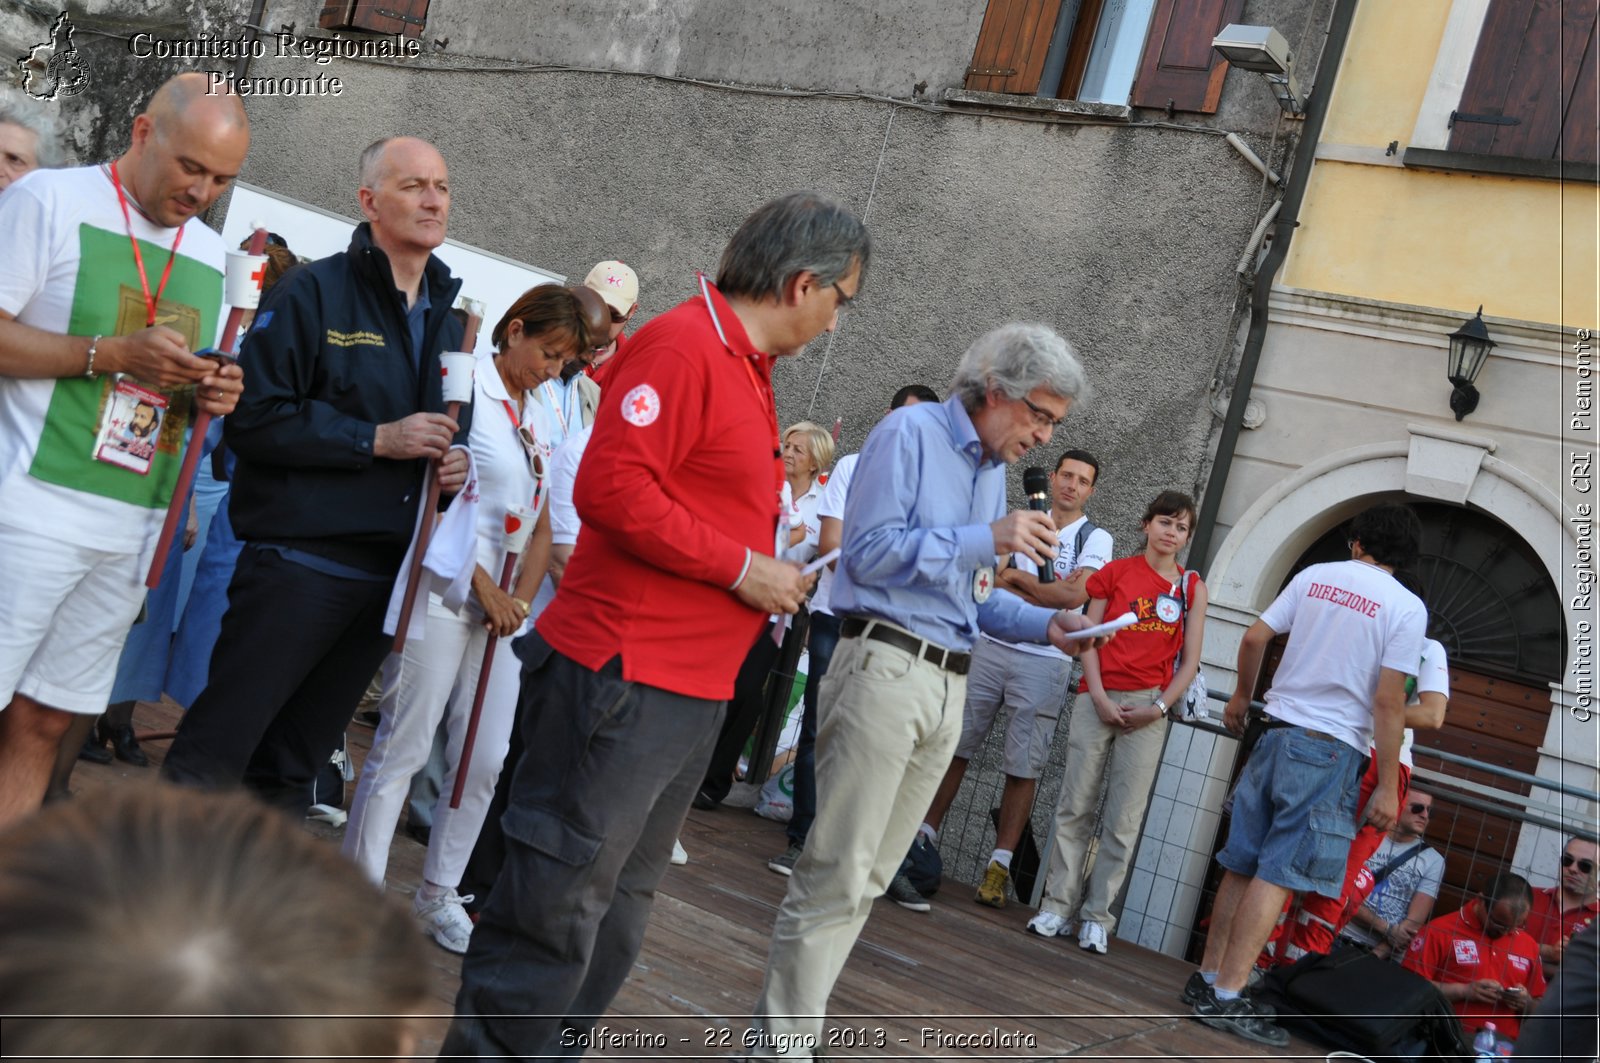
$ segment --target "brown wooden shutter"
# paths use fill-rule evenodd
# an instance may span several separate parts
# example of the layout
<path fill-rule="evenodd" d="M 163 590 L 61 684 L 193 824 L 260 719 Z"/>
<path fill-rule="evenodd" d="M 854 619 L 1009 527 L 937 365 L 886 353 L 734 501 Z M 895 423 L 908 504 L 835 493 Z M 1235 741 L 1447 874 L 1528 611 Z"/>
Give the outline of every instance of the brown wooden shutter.
<path fill-rule="evenodd" d="M 1597 160 L 1596 65 L 1597 0 L 1491 0 L 1450 136 L 1449 150 L 1469 153 L 1594 164 Z M 1483 120 L 1497 118 L 1515 119 L 1515 125 Z"/>
<path fill-rule="evenodd" d="M 1176 111 L 1215 113 L 1228 63 L 1211 48 L 1211 41 L 1225 25 L 1239 20 L 1245 0 L 1157 0 L 1131 101 L 1134 106 L 1165 109 L 1170 105 Z"/>
<path fill-rule="evenodd" d="M 429 0 L 329 0 L 321 10 L 318 25 L 324 29 L 354 29 L 419 38 L 424 30 Z"/>
<path fill-rule="evenodd" d="M 970 90 L 1029 95 L 1037 94 L 1061 0 L 989 0 L 971 65 L 968 70 L 965 85 Z"/>

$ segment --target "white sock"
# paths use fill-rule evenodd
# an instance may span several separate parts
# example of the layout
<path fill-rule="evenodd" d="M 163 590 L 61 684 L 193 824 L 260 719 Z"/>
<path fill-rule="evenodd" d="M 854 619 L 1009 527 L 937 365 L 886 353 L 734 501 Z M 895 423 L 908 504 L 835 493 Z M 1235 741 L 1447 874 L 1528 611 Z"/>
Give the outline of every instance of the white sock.
<path fill-rule="evenodd" d="M 445 895 L 447 888 L 424 880 L 417 890 L 416 901 L 420 906 L 436 901 Z"/>
<path fill-rule="evenodd" d="M 919 834 L 925 836 L 930 844 L 937 846 L 939 838 L 939 831 L 929 824 L 925 822 L 919 827 Z"/>
<path fill-rule="evenodd" d="M 1240 992 L 1236 990 L 1228 990 L 1218 987 L 1214 987 L 1214 991 L 1216 998 L 1220 1001 L 1225 1001 L 1235 999 L 1240 996 Z"/>
<path fill-rule="evenodd" d="M 1013 852 L 1011 850 L 995 849 L 992 854 L 991 858 L 991 862 L 999 864 L 1009 872 Z"/>

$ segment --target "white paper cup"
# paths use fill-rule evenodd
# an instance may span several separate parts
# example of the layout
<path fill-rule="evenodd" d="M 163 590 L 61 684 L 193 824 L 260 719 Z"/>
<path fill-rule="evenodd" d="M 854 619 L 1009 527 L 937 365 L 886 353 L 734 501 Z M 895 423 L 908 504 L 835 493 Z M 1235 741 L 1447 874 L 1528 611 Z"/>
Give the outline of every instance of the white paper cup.
<path fill-rule="evenodd" d="M 503 525 L 503 546 L 506 551 L 513 554 L 521 554 L 524 550 L 536 522 L 536 514 L 531 508 L 513 505 L 507 507 Z"/>
<path fill-rule="evenodd" d="M 226 252 L 225 275 L 225 301 L 229 306 L 255 310 L 259 305 L 266 268 L 269 258 L 265 255 L 251 255 L 244 251 L 230 250 Z"/>
<path fill-rule="evenodd" d="M 445 402 L 471 403 L 473 399 L 473 374 L 476 358 L 473 353 L 444 353 L 440 355 L 443 398 Z"/>

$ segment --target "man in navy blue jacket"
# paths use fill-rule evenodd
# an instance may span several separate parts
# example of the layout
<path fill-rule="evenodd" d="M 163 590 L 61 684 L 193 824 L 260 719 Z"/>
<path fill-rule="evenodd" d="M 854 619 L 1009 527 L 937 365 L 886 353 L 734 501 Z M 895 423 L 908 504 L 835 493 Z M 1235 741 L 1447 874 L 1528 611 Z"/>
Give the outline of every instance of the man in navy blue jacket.
<path fill-rule="evenodd" d="M 187 712 L 164 766 L 169 779 L 218 787 L 243 782 L 268 801 L 301 813 L 318 768 L 338 744 L 362 692 L 390 646 L 382 628 L 388 599 L 415 524 L 428 461 L 437 461 L 444 491 L 458 491 L 467 473 L 464 453 L 448 450 L 460 427 L 442 412 L 439 353 L 460 348 L 463 328 L 448 312 L 462 284 L 432 252 L 445 238 L 450 204 L 446 162 L 430 144 L 413 138 L 386 138 L 363 151 L 359 197 L 367 222 L 356 229 L 348 250 L 288 273 L 263 303 L 242 349 L 246 391 L 226 424 L 226 442 L 239 458 L 229 515 L 245 546 L 229 589 L 229 605 L 210 665 L 211 682 Z"/>

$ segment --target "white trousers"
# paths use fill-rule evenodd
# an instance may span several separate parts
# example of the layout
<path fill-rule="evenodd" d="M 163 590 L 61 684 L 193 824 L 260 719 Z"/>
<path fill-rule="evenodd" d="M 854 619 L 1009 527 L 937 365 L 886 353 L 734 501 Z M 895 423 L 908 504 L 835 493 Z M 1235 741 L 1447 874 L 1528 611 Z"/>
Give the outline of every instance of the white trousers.
<path fill-rule="evenodd" d="M 510 639 L 498 639 L 467 778 L 459 809 L 449 808 L 488 635 L 481 622 L 455 615 L 444 608 L 438 595 L 429 594 L 425 638 L 408 640 L 401 658 L 396 696 L 380 705 L 381 720 L 355 793 L 342 849 L 376 885 L 383 885 L 390 845 L 414 775 L 426 766 L 441 718 L 446 721 L 448 767 L 435 811 L 422 875 L 426 881 L 452 889 L 458 885 L 479 834 L 507 753 L 520 685 L 520 662 L 510 648 Z"/>

